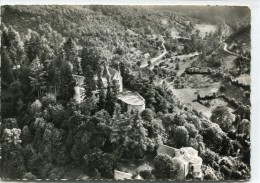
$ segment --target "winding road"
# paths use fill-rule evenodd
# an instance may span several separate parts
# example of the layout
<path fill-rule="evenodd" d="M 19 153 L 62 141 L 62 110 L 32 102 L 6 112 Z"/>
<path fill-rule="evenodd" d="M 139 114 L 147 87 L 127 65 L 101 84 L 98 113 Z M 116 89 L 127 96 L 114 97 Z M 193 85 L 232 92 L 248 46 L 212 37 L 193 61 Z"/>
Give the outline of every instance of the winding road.
<path fill-rule="evenodd" d="M 245 57 L 238 54 L 232 52 L 228 50 L 227 49 L 227 43 L 224 42 L 223 45 L 223 50 L 228 53 L 235 56 L 239 56 L 245 59 L 250 60 L 248 57 Z"/>
<path fill-rule="evenodd" d="M 163 52 L 163 53 L 156 57 L 151 59 L 152 60 L 150 60 L 152 65 L 156 62 L 161 59 L 166 55 L 167 51 L 164 44 L 165 41 L 164 40 L 162 36 L 162 46 L 164 51 Z M 146 63 L 143 63 L 140 67 L 140 68 L 144 68 L 148 66 L 148 65 L 147 61 Z"/>

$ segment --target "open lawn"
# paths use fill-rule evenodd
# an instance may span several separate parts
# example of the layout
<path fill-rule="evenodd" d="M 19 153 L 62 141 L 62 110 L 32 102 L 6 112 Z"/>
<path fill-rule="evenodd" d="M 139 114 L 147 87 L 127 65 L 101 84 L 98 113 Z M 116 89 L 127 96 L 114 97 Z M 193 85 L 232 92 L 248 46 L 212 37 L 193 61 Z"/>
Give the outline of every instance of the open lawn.
<path fill-rule="evenodd" d="M 190 104 L 192 108 L 196 109 L 197 111 L 202 112 L 205 116 L 209 118 L 211 116 L 211 112 L 210 108 L 207 107 L 197 102 L 193 102 L 197 97 L 197 95 L 198 89 L 185 88 L 183 89 L 172 89 L 175 95 L 180 101 L 183 104 Z"/>
<path fill-rule="evenodd" d="M 200 96 L 211 95 L 219 90 L 220 84 L 219 82 L 213 82 L 206 76 L 198 75 L 195 75 L 191 76 L 187 76 L 190 78 L 187 80 L 188 84 L 189 79 L 194 79 L 197 81 L 192 84 L 192 88 L 190 87 L 185 88 L 181 89 L 175 89 L 173 85 L 173 81 L 170 85 L 172 90 L 175 95 L 179 100 L 182 104 L 190 104 L 192 107 L 200 112 L 202 112 L 205 116 L 210 117 L 211 115 L 211 111 L 212 109 L 201 104 L 197 102 L 192 102 L 197 99 L 197 95 L 199 94 Z M 201 85 L 204 84 L 203 86 Z"/>
<path fill-rule="evenodd" d="M 165 62 L 163 63 L 170 65 L 166 68 L 170 69 L 172 68 L 174 69 L 176 65 L 176 63 L 175 59 L 180 59 L 181 61 L 179 63 L 179 70 L 176 70 L 177 75 L 181 75 L 185 70 L 188 66 L 189 68 L 191 64 L 194 60 L 193 56 L 195 56 L 199 54 L 198 52 L 193 52 L 193 53 L 181 55 L 170 57 L 172 58 L 164 59 L 156 63 L 155 65 L 159 65 L 160 63 Z M 173 62 L 170 61 L 173 60 Z"/>
<path fill-rule="evenodd" d="M 241 75 L 237 78 L 235 79 L 237 80 L 241 83 L 245 84 L 246 85 L 250 85 L 251 84 L 251 80 L 250 75 L 246 74 L 243 74 Z"/>
<path fill-rule="evenodd" d="M 206 34 L 206 33 L 215 32 L 217 28 L 215 25 L 203 23 L 198 23 L 200 24 L 195 24 L 195 29 L 197 29 L 201 32 L 199 33 L 202 38 L 204 38 Z"/>
<path fill-rule="evenodd" d="M 226 90 L 222 93 L 226 95 L 226 97 L 233 99 L 233 98 L 239 102 L 240 102 L 245 105 L 250 105 L 250 101 L 249 99 L 245 97 L 245 92 L 249 90 L 244 89 L 241 87 L 237 86 L 233 84 L 229 84 L 226 82 L 222 82 L 222 85 L 225 86 Z"/>
<path fill-rule="evenodd" d="M 234 61 L 237 57 L 233 55 L 228 54 L 224 54 L 226 55 L 223 55 L 223 63 L 222 61 L 223 66 L 224 66 L 229 69 L 233 68 L 235 65 Z"/>

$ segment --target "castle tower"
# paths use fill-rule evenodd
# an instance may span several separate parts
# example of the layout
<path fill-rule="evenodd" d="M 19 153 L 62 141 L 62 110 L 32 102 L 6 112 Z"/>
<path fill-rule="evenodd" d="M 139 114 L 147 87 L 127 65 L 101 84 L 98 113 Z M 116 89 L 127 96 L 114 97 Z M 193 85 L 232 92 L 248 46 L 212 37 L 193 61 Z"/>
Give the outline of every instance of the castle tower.
<path fill-rule="evenodd" d="M 102 77 L 111 79 L 111 74 L 110 73 L 107 65 L 105 61 L 104 63 L 104 67 L 102 75 Z"/>

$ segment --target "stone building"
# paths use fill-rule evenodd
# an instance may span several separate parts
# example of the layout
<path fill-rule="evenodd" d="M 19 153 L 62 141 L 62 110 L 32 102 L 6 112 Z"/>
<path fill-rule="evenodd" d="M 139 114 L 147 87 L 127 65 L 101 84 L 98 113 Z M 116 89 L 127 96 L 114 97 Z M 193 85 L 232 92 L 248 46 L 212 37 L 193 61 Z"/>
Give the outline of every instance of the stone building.
<path fill-rule="evenodd" d="M 103 84 L 104 88 L 107 88 L 108 83 L 107 81 L 108 77 L 112 83 L 114 81 L 118 84 L 119 88 L 119 92 L 122 92 L 123 90 L 123 79 L 121 75 L 120 70 L 117 71 L 117 70 L 111 68 L 104 64 L 104 66 L 101 79 L 102 79 Z M 76 86 L 74 88 L 75 91 L 73 99 L 74 99 L 79 103 L 81 103 L 82 102 L 84 98 L 84 94 L 85 90 L 83 86 L 84 82 L 84 76 L 74 75 L 73 76 L 76 82 Z M 93 95 L 96 94 L 98 94 L 99 91 L 92 91 Z M 96 79 L 95 77 L 94 79 Z"/>
<path fill-rule="evenodd" d="M 140 112 L 144 110 L 145 108 L 145 100 L 141 95 L 136 92 L 132 92 L 127 90 L 122 92 L 117 95 L 117 98 L 119 102 L 122 106 L 122 110 L 125 111 L 131 112 L 132 111 L 138 111 Z"/>
<path fill-rule="evenodd" d="M 173 177 L 174 177 L 179 180 L 183 180 L 185 179 L 187 175 L 191 175 L 193 178 L 197 179 L 201 179 L 202 177 L 202 158 L 198 156 L 198 151 L 191 147 L 185 147 L 178 149 L 173 148 L 165 145 L 160 145 L 157 150 L 157 154 L 166 154 L 173 158 L 172 159 L 175 165 L 178 169 L 177 174 L 175 171 Z"/>
<path fill-rule="evenodd" d="M 84 82 L 84 78 L 85 80 L 84 76 L 77 75 L 73 75 L 73 77 L 76 82 L 76 86 L 74 88 L 74 94 L 73 99 L 74 99 L 79 103 L 81 103 L 82 102 L 84 98 L 84 94 L 85 90 L 83 86 Z"/>
<path fill-rule="evenodd" d="M 120 69 L 116 70 L 109 67 L 105 64 L 104 65 L 101 77 L 104 88 L 107 88 L 108 84 L 108 79 L 109 79 L 111 83 L 116 82 L 119 87 L 119 93 L 117 96 L 118 102 L 122 105 L 123 111 L 137 111 L 142 112 L 145 108 L 145 100 L 141 95 L 136 92 L 129 91 L 127 90 L 123 90 L 123 78 L 121 75 Z M 84 82 L 84 76 L 74 75 L 73 76 L 76 82 L 76 86 L 74 88 L 75 92 L 73 98 L 74 99 L 79 103 L 80 103 L 84 100 L 84 96 L 85 90 L 83 86 Z M 99 90 L 95 90 L 97 91 L 92 91 L 93 95 L 98 100 Z M 97 80 L 97 76 L 93 79 Z"/>

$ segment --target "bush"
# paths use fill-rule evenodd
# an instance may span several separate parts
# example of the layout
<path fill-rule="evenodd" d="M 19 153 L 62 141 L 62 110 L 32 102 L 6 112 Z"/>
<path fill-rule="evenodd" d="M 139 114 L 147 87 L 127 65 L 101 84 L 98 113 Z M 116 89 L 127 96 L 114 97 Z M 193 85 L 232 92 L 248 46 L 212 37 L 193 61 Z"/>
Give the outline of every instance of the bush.
<path fill-rule="evenodd" d="M 221 166 L 220 171 L 224 176 L 226 179 L 230 179 L 231 173 L 232 173 L 231 169 L 229 169 L 226 165 L 222 165 L 224 166 Z"/>
<path fill-rule="evenodd" d="M 213 165 L 213 163 L 218 161 L 219 157 L 217 154 L 209 149 L 205 149 L 207 150 L 205 151 L 201 154 L 201 158 L 203 159 L 203 163 L 207 165 Z"/>
<path fill-rule="evenodd" d="M 144 120 L 148 121 L 152 121 L 154 114 L 154 112 L 150 109 L 149 108 L 145 109 L 143 112 L 142 110 L 141 116 Z"/>
<path fill-rule="evenodd" d="M 171 177 L 171 171 L 175 170 L 174 169 L 174 162 L 173 162 L 171 157 L 167 155 L 164 154 L 160 154 L 156 156 L 154 160 L 154 168 L 155 168 L 153 172 L 156 178 L 159 179 L 170 179 Z"/>
<path fill-rule="evenodd" d="M 147 180 L 151 180 L 154 179 L 154 176 L 150 170 L 142 170 L 141 172 L 140 170 L 140 175 L 143 179 Z"/>
<path fill-rule="evenodd" d="M 198 129 L 197 131 L 194 125 L 189 123 L 185 123 L 184 125 L 188 131 L 189 133 L 190 138 L 195 138 L 198 134 Z"/>
<path fill-rule="evenodd" d="M 250 98 L 250 92 L 246 91 L 244 94 L 245 99 L 246 98 Z"/>
<path fill-rule="evenodd" d="M 220 85 L 219 91 L 221 92 L 225 92 L 226 91 L 226 87 L 222 85 L 221 87 Z"/>
<path fill-rule="evenodd" d="M 97 169 L 99 173 L 100 172 L 102 177 L 107 178 L 113 178 L 115 166 L 116 161 L 113 155 L 109 153 L 103 153 L 102 151 L 98 150 L 94 150 L 87 159 L 89 161 L 87 161 L 91 172 L 94 172 L 96 168 Z M 87 157 L 86 155 L 85 157 Z"/>
<path fill-rule="evenodd" d="M 30 172 L 29 172 L 27 173 L 23 176 L 23 179 L 32 180 L 34 180 L 38 178 Z"/>

